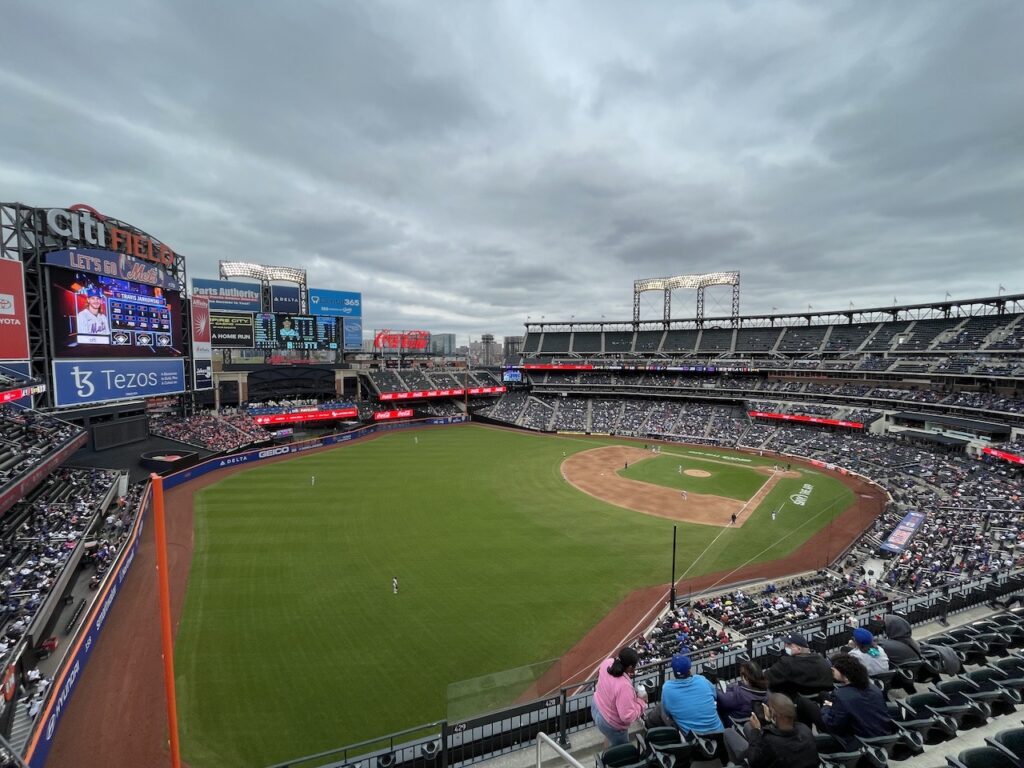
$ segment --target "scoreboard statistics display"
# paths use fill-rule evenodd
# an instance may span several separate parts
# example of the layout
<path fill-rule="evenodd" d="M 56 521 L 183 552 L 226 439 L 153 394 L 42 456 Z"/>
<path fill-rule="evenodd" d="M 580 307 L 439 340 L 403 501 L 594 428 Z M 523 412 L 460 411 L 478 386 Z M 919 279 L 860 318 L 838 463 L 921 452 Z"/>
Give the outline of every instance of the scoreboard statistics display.
<path fill-rule="evenodd" d="M 274 350 L 278 349 L 297 350 L 337 350 L 339 345 L 337 319 L 333 317 L 288 314 L 282 313 L 259 313 L 254 316 L 254 348 L 259 349 Z"/>
<path fill-rule="evenodd" d="M 174 357 L 182 355 L 181 302 L 178 292 L 108 276 L 50 268 L 50 296 L 54 352 L 56 357 Z"/>

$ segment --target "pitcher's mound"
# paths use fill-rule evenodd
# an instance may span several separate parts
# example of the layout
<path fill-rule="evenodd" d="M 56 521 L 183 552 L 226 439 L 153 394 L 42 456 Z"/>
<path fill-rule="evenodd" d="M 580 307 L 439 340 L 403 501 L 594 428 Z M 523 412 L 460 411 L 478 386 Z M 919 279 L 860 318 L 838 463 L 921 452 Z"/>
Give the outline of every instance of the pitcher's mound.
<path fill-rule="evenodd" d="M 698 469 L 684 469 L 684 474 L 689 476 L 703 478 L 711 476 L 711 473 L 707 471 Z"/>

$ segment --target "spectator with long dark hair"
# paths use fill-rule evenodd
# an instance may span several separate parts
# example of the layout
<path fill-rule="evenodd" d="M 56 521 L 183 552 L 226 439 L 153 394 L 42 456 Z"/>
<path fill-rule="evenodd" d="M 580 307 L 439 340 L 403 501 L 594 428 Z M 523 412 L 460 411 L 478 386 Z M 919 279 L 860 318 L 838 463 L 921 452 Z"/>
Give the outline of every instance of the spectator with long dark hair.
<path fill-rule="evenodd" d="M 730 718 L 744 719 L 750 716 L 755 706 L 765 703 L 768 697 L 767 686 L 767 680 L 760 666 L 752 660 L 745 660 L 740 667 L 740 681 L 731 684 L 726 691 L 718 690 L 716 694 L 718 711 L 724 723 L 728 724 Z"/>
<path fill-rule="evenodd" d="M 628 743 L 628 730 L 632 723 L 641 718 L 646 708 L 646 699 L 638 695 L 633 685 L 632 678 L 638 663 L 638 653 L 630 647 L 623 647 L 615 657 L 606 659 L 599 667 L 599 673 L 593 699 L 592 712 L 595 723 L 610 746 Z"/>

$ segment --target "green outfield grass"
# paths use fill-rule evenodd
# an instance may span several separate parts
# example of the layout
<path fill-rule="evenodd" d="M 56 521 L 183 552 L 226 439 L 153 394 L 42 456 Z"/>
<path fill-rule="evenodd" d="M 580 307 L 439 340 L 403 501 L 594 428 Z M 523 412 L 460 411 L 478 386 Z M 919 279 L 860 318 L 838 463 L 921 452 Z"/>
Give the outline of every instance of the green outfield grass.
<path fill-rule="evenodd" d="M 669 581 L 673 522 L 612 506 L 582 494 L 563 480 L 559 468 L 564 454 L 621 441 L 555 437 L 468 426 L 389 433 L 380 438 L 239 472 L 196 495 L 194 559 L 175 652 L 184 757 L 193 768 L 263 765 L 351 743 L 444 717 L 447 684 L 560 656 L 632 589 Z M 842 511 L 854 498 L 842 484 L 820 473 L 803 472 L 800 480 L 784 480 L 742 529 L 679 524 L 678 571 L 695 575 L 786 555 Z M 787 500 L 806 483 L 815 485 L 803 508 Z M 682 460 L 666 450 L 659 461 L 674 470 Z M 391 577 L 400 578 L 400 594 L 391 593 Z M 769 511 L 784 505 L 775 522 Z"/>

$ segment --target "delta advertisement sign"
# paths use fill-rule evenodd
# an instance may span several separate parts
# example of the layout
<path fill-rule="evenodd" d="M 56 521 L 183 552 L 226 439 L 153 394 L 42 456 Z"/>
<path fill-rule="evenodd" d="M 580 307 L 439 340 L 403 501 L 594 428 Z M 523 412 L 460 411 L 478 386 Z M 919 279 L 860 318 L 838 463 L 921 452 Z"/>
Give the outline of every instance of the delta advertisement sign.
<path fill-rule="evenodd" d="M 342 408 L 337 409 L 308 411 L 262 415 L 254 417 L 255 423 L 262 426 L 266 425 L 289 424 L 342 419 L 352 419 L 358 417 L 358 410 L 354 408 Z"/>
<path fill-rule="evenodd" d="M 748 416 L 753 417 L 786 421 L 831 426 L 836 426 L 857 429 L 864 429 L 864 423 L 850 421 L 838 420 L 794 414 L 782 414 L 769 412 L 755 411 L 748 411 Z"/>
<path fill-rule="evenodd" d="M 988 447 L 984 447 L 982 450 L 983 454 L 991 456 L 1011 463 L 1024 465 L 1024 456 L 1002 451 Z"/>
<path fill-rule="evenodd" d="M 466 389 L 460 388 L 419 391 L 380 393 L 378 400 L 383 401 L 388 401 L 435 398 L 442 397 L 454 397 L 468 395 L 494 395 L 504 393 L 507 387 L 502 386 L 489 386 L 487 387 L 478 387 Z"/>
<path fill-rule="evenodd" d="M 414 413 L 413 409 L 402 409 L 398 410 L 393 410 L 373 412 L 373 421 L 381 421 L 397 419 L 410 418 L 412 417 Z"/>

